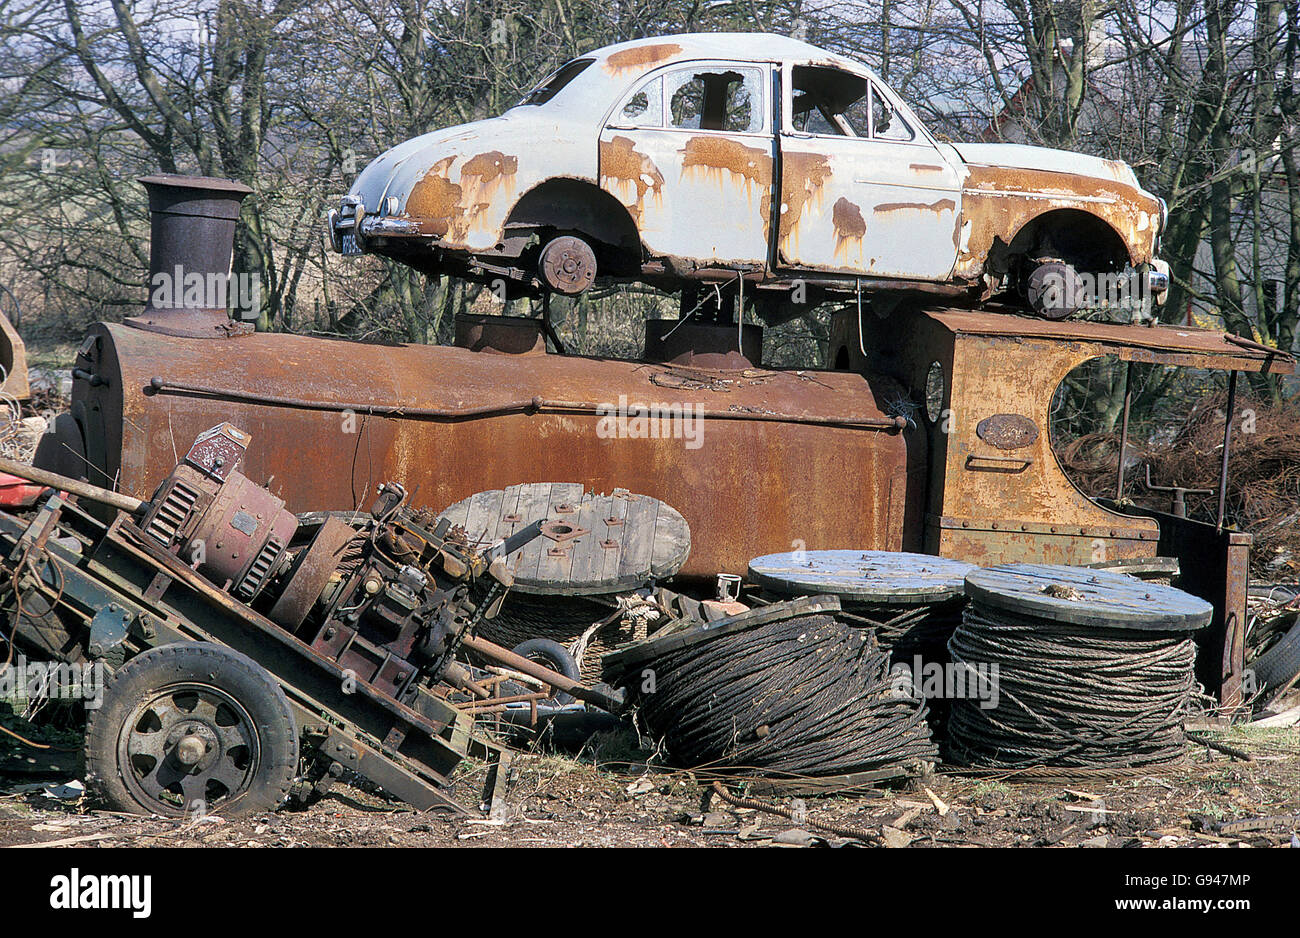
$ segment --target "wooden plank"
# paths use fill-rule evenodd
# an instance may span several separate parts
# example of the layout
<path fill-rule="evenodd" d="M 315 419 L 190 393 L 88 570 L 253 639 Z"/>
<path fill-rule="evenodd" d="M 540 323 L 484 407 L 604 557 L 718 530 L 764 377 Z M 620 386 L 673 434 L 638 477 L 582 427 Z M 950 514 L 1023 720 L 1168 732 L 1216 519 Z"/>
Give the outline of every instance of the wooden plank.
<path fill-rule="evenodd" d="M 626 521 L 628 510 L 633 498 L 628 492 L 620 491 L 608 497 L 609 513 L 600 522 L 603 538 L 617 543 L 617 547 L 602 550 L 602 564 L 600 574 L 601 579 L 608 582 L 616 579 L 623 555 L 626 548 L 627 526 Z M 608 524 L 610 518 L 623 522 L 620 524 Z"/>
<path fill-rule="evenodd" d="M 568 579 L 575 584 L 590 584 L 600 582 L 603 572 L 605 554 L 609 552 L 601 546 L 606 528 L 605 520 L 612 509 L 611 499 L 606 495 L 589 494 L 582 500 L 576 524 L 589 532 L 575 541 L 571 565 L 568 574 Z"/>
<path fill-rule="evenodd" d="M 537 520 L 546 520 L 552 518 L 552 483 L 532 483 L 521 487 L 517 511 L 525 525 Z M 551 543 L 548 539 L 539 537 L 520 550 L 517 562 L 511 562 L 510 567 L 516 579 L 532 582 L 536 582 L 540 560 L 546 546 Z"/>
<path fill-rule="evenodd" d="M 499 489 L 474 494 L 468 501 L 468 509 L 464 526 L 468 534 L 471 544 L 481 547 L 491 545 L 499 539 L 497 532 L 500 525 L 500 506 L 504 493 Z"/>
<path fill-rule="evenodd" d="M 481 543 L 494 543 L 537 519 L 563 523 L 588 532 L 571 539 L 558 541 L 543 535 L 506 560 L 520 592 L 542 595 L 589 595 L 613 593 L 675 574 L 689 556 L 690 532 L 684 518 L 670 506 L 652 498 L 619 491 L 613 495 L 588 494 L 580 483 L 527 483 L 492 492 L 478 493 L 442 513 L 449 519 L 461 516 L 474 525 L 470 535 Z M 602 546 L 607 539 L 617 542 L 616 549 Z M 517 516 L 519 521 L 505 522 L 507 515 Z M 610 517 L 623 523 L 609 525 Z M 562 504 L 573 510 L 560 512 Z"/>
<path fill-rule="evenodd" d="M 629 506 L 625 524 L 627 530 L 618 572 L 618 581 L 635 580 L 644 575 L 642 571 L 648 573 L 653 552 L 655 531 L 660 505 L 660 501 L 639 495 Z"/>

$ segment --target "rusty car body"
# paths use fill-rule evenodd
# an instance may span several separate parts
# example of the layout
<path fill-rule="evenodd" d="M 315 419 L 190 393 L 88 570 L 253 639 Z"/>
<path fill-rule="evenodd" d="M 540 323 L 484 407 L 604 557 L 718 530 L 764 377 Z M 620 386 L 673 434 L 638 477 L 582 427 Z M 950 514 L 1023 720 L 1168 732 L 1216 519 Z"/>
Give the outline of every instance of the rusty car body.
<path fill-rule="evenodd" d="M 328 223 L 336 251 L 387 255 L 424 270 L 505 282 L 525 290 L 579 294 L 600 277 L 637 279 L 675 287 L 685 280 L 745 280 L 756 293 L 788 290 L 795 280 L 829 291 L 916 290 L 982 299 L 1007 290 L 1051 318 L 1068 316 L 1083 305 L 1082 295 L 1044 294 L 1044 277 L 1056 276 L 1076 290 L 1077 275 L 1127 272 L 1162 297 L 1168 269 L 1156 256 L 1167 213 L 1163 201 L 1142 189 L 1131 167 L 1119 161 L 1032 146 L 940 142 L 871 68 L 782 35 L 723 33 L 636 40 L 596 50 L 564 65 L 499 117 L 434 131 L 392 147 L 365 168 Z"/>

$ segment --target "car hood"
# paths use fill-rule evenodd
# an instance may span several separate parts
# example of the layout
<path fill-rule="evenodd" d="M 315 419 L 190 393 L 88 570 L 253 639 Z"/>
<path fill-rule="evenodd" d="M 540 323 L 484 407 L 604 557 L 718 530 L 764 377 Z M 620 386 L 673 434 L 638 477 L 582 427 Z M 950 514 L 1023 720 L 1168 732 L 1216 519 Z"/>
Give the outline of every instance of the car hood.
<path fill-rule="evenodd" d="M 1075 174 L 1122 183 L 1137 188 L 1141 188 L 1131 167 L 1122 161 L 1105 159 L 1098 157 L 1064 150 L 1016 144 L 954 143 L 953 147 L 964 162 L 970 164 L 1002 168 L 1023 169 Z"/>

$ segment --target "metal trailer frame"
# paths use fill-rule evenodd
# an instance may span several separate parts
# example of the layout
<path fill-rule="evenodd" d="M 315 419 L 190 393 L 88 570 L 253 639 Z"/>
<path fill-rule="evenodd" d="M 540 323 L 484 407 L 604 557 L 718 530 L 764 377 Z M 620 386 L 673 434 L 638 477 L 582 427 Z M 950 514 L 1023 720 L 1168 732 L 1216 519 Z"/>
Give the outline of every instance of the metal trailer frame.
<path fill-rule="evenodd" d="M 50 597 L 65 620 L 70 615 L 85 622 L 85 657 L 118 665 L 147 649 L 178 642 L 211 642 L 237 649 L 263 668 L 284 688 L 305 750 L 353 770 L 419 810 L 438 809 L 470 813 L 454 796 L 450 774 L 467 755 L 488 761 L 487 798 L 498 796 L 510 758 L 507 750 L 471 734 L 473 718 L 420 686 L 410 707 L 347 675 L 344 670 L 262 615 L 211 584 L 172 555 L 152 544 L 124 512 L 106 522 L 71 496 L 52 494 L 28 521 L 0 512 L 0 548 L 12 566 L 32 557 L 31 565 L 24 564 L 14 584 L 19 595 L 38 590 Z M 41 644 L 15 614 L 14 635 Z M 65 651 L 64 660 L 78 657 Z"/>

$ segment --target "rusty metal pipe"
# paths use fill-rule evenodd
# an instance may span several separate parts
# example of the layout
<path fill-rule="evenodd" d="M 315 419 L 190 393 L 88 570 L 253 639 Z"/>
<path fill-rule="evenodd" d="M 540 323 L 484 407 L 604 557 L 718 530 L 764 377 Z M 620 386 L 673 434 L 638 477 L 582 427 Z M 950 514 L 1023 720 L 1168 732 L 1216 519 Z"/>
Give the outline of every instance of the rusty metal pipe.
<path fill-rule="evenodd" d="M 147 503 L 142 500 L 52 472 L 36 468 L 4 457 L 0 457 L 0 471 L 66 492 L 79 497 L 103 503 L 131 514 L 138 514 Z"/>
<path fill-rule="evenodd" d="M 555 400 L 538 397 L 482 407 L 444 408 L 408 407 L 334 401 L 321 401 L 261 394 L 203 385 L 180 383 L 155 376 L 149 384 L 154 394 L 167 392 L 200 395 L 260 404 L 330 412 L 351 412 L 365 415 L 455 420 L 520 413 L 598 413 L 600 404 L 593 402 Z M 907 425 L 907 417 L 874 418 L 721 411 L 697 407 L 697 413 L 702 418 L 720 420 L 747 420 L 878 429 L 904 429 Z M 651 408 L 641 405 L 627 405 L 628 414 L 650 413 Z"/>
<path fill-rule="evenodd" d="M 479 710 L 484 707 L 517 703 L 524 703 L 547 698 L 548 694 L 544 692 L 534 692 L 534 693 L 494 697 L 468 702 L 460 706 L 459 709 L 468 710 Z"/>
<path fill-rule="evenodd" d="M 1134 370 L 1134 362 L 1130 361 L 1127 365 L 1125 373 L 1125 385 L 1117 470 L 1115 499 L 1122 500 L 1125 481 L 1125 458 L 1130 426 L 1130 413 L 1132 398 L 1132 382 Z"/>
<path fill-rule="evenodd" d="M 1225 519 L 1230 447 L 1235 406 L 1238 376 L 1240 372 L 1233 370 L 1230 374 L 1221 466 L 1218 495 L 1217 530 L 1222 531 Z"/>
<path fill-rule="evenodd" d="M 571 679 L 480 637 L 469 636 L 462 639 L 462 646 L 475 653 L 541 681 L 580 700 L 594 704 L 612 713 L 616 713 L 619 708 L 619 702 L 610 696 Z"/>

